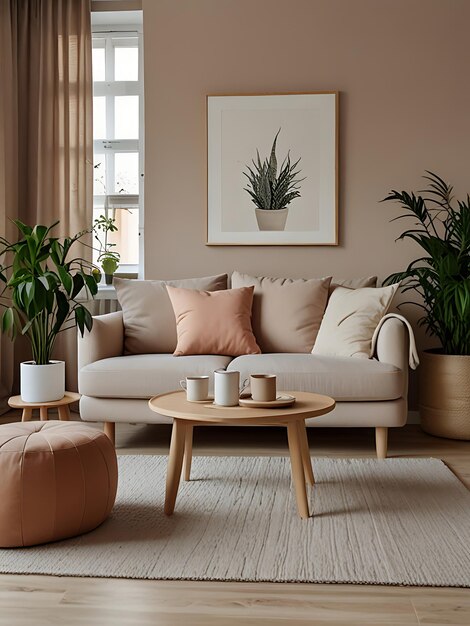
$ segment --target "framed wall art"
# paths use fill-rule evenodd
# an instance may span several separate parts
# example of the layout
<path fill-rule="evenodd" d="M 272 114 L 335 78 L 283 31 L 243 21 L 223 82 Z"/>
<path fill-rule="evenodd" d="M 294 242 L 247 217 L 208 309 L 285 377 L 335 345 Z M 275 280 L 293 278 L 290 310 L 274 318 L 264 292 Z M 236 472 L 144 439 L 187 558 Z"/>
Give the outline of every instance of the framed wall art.
<path fill-rule="evenodd" d="M 208 173 L 207 245 L 337 245 L 338 217 L 338 127 L 338 92 L 317 92 L 313 93 L 266 95 L 216 95 L 207 97 Z"/>

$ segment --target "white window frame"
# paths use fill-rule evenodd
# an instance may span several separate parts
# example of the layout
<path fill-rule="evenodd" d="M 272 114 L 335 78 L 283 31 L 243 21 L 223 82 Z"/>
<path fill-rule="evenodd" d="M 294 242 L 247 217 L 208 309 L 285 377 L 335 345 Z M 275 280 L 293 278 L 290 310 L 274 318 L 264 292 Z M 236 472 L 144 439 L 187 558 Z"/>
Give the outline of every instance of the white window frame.
<path fill-rule="evenodd" d="M 137 200 L 138 204 L 139 226 L 138 230 L 139 240 L 139 265 L 121 264 L 116 274 L 133 275 L 143 279 L 144 273 L 144 98 L 143 73 L 143 33 L 141 25 L 99 25 L 92 26 L 93 48 L 106 48 L 105 81 L 93 81 L 93 96 L 108 96 L 139 95 L 139 139 L 126 139 L 108 140 L 94 139 L 93 144 L 94 154 L 99 153 L 105 155 L 126 152 L 138 152 L 139 184 Z M 131 38 L 138 39 L 138 81 L 114 81 L 114 57 L 112 39 L 119 39 L 119 34 L 123 35 L 119 46 L 126 46 L 126 40 Z M 114 203 L 106 201 L 117 196 L 112 186 L 114 179 L 114 159 L 106 159 L 106 195 L 94 195 L 92 204 L 103 206 L 103 211 L 107 216 L 108 208 Z M 107 136 L 114 136 L 114 102 L 112 98 L 106 98 L 106 114 Z M 136 206 L 136 195 L 119 194 L 124 206 L 127 197 L 130 205 Z M 129 47 L 135 47 L 135 42 L 129 41 Z"/>

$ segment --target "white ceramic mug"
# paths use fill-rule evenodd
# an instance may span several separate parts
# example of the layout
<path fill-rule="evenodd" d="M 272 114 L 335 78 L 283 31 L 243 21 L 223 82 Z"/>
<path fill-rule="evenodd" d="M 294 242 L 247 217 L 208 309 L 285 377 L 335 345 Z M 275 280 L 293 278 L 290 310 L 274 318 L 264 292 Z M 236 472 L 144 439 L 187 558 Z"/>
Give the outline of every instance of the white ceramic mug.
<path fill-rule="evenodd" d="M 209 393 L 209 376 L 189 376 L 184 380 L 180 380 L 180 385 L 186 392 L 186 397 L 188 401 L 194 402 L 207 400 Z"/>
<path fill-rule="evenodd" d="M 240 371 L 230 371 L 219 369 L 214 371 L 214 403 L 221 406 L 238 406 L 241 393 L 245 390 L 248 385 L 248 379 L 245 380 L 240 388 Z"/>
<path fill-rule="evenodd" d="M 271 402 L 276 400 L 276 375 L 272 374 L 252 374 L 250 378 L 250 382 L 252 397 L 253 400 L 260 402 Z"/>

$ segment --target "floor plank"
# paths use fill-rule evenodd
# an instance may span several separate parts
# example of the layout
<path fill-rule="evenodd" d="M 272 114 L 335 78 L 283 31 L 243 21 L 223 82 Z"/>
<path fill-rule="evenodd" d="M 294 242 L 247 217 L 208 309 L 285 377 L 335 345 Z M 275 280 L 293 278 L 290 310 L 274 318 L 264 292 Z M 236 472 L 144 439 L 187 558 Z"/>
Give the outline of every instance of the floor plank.
<path fill-rule="evenodd" d="M 470 624 L 470 590 L 464 589 L 398 587 L 389 586 L 198 582 L 182 581 L 148 581 L 0 575 L 0 626 L 90 625 L 181 626 L 231 626 L 239 623 L 245 626 L 365 625 L 374 624 L 431 624 L 435 625 Z M 228 437 L 227 429 L 206 427 L 195 429 L 194 455 L 288 455 L 284 429 L 271 428 L 232 428 Z M 393 457 L 440 457 L 466 485 L 470 488 L 470 442 L 441 439 L 427 435 L 415 424 L 391 431 L 389 439 L 389 455 Z M 336 458 L 375 457 L 373 429 L 309 429 L 309 442 L 312 455 Z M 119 454 L 167 454 L 171 428 L 163 425 L 121 425 L 117 425 L 117 450 Z M 19 416 L 11 413 L 0 421 L 12 421 Z"/>

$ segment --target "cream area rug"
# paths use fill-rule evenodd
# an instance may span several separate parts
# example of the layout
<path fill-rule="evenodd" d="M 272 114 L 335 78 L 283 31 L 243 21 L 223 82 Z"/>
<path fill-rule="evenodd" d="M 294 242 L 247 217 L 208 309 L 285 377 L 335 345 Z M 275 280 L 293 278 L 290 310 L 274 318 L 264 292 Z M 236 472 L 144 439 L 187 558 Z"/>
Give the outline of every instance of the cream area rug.
<path fill-rule="evenodd" d="M 317 485 L 309 490 L 312 518 L 305 520 L 298 518 L 287 457 L 194 457 L 192 480 L 181 484 L 174 515 L 168 518 L 163 514 L 166 456 L 120 456 L 118 498 L 111 516 L 101 527 L 81 537 L 33 548 L 0 550 L 0 572 L 5 573 L 31 573 L 77 576 L 236 581 L 287 581 L 469 587 L 470 580 L 470 493 L 441 461 L 432 459 L 338 460 L 314 459 L 314 469 Z"/>

